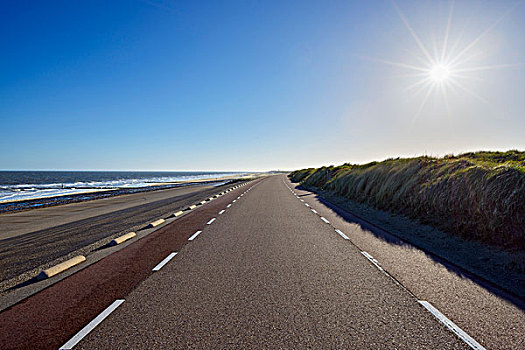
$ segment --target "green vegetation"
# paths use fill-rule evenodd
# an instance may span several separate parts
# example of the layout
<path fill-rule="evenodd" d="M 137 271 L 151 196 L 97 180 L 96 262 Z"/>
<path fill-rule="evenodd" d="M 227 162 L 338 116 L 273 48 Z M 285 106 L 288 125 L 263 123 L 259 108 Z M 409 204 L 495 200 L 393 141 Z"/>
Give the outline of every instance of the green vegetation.
<path fill-rule="evenodd" d="M 362 165 L 347 164 L 336 166 L 298 170 L 289 174 L 290 179 L 295 182 L 300 182 L 308 187 L 318 188 L 377 208 L 416 219 L 425 224 L 429 224 L 449 233 L 471 240 L 475 240 L 509 249 L 525 250 L 525 152 L 513 150 L 506 152 L 483 152 L 467 153 L 455 156 L 451 155 L 442 158 L 426 157 L 389 159 L 381 162 L 374 162 Z"/>

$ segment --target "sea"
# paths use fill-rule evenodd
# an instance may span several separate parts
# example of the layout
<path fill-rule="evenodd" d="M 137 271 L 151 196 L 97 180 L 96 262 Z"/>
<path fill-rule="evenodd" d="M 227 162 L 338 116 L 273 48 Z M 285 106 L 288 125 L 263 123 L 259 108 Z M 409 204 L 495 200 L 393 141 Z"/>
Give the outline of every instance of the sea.
<path fill-rule="evenodd" d="M 180 181 L 187 181 L 208 179 L 245 174 L 238 172 L 144 172 L 122 171 L 0 171 L 0 202 L 10 202 L 44 198 L 78 194 L 90 192 L 119 189 L 147 187 L 156 184 L 167 184 Z"/>

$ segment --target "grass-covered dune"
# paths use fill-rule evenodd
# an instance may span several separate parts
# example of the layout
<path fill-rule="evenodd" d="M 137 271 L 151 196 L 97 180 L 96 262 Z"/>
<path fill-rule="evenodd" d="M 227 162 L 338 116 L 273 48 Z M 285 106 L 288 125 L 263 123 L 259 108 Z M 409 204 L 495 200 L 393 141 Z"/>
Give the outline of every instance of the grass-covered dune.
<path fill-rule="evenodd" d="M 513 250 L 525 250 L 525 152 L 513 151 L 504 152 L 478 152 L 440 158 L 422 157 L 402 159 L 398 158 L 361 165 L 343 164 L 345 165 L 297 170 L 288 175 L 293 182 L 300 182 L 308 187 L 315 187 L 380 209 L 407 216 L 423 223 L 432 225 L 444 231 L 467 239 L 479 241 Z"/>

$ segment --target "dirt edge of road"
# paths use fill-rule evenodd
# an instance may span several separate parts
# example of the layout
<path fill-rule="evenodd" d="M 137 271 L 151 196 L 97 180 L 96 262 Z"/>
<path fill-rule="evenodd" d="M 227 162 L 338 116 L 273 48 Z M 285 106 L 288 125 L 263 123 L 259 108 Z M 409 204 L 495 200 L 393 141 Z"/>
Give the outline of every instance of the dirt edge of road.
<path fill-rule="evenodd" d="M 443 260 L 459 267 L 469 273 L 518 298 L 523 302 L 525 295 L 525 253 L 519 252 L 509 252 L 494 247 L 490 247 L 474 241 L 469 241 L 449 235 L 431 226 L 418 223 L 405 217 L 372 208 L 363 204 L 352 201 L 325 191 L 321 191 L 303 186 L 303 188 L 317 195 L 325 205 L 334 206 L 374 226 Z"/>

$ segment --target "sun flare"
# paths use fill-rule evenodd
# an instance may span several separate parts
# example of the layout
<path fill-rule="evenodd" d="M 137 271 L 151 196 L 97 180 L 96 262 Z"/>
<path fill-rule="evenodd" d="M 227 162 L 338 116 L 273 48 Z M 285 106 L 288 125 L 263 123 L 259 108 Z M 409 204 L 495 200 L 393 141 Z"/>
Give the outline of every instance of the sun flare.
<path fill-rule="evenodd" d="M 381 59 L 373 59 L 376 61 L 401 68 L 410 71 L 404 76 L 415 78 L 415 82 L 407 86 L 406 90 L 416 96 L 421 96 L 421 101 L 414 118 L 415 119 L 421 114 L 431 95 L 440 96 L 445 107 L 449 109 L 449 96 L 453 93 L 463 92 L 484 103 L 489 103 L 474 91 L 475 86 L 471 83 L 480 78 L 472 75 L 483 71 L 519 66 L 523 64 L 513 64 L 481 65 L 471 59 L 476 56 L 474 49 L 484 37 L 512 11 L 514 7 L 510 8 L 507 12 L 493 23 L 470 42 L 462 45 L 460 39 L 464 36 L 465 32 L 460 32 L 456 40 L 452 40 L 451 27 L 455 0 L 450 1 L 449 11 L 442 38 L 432 42 L 424 43 L 410 24 L 398 6 L 395 0 L 391 0 L 401 20 L 419 48 L 419 53 L 413 56 L 421 63 L 417 65 Z"/>
<path fill-rule="evenodd" d="M 438 83 L 446 83 L 449 79 L 451 76 L 451 70 L 449 66 L 445 64 L 441 64 L 437 63 L 439 64 L 434 64 L 430 69 L 428 73 L 431 80 Z"/>

